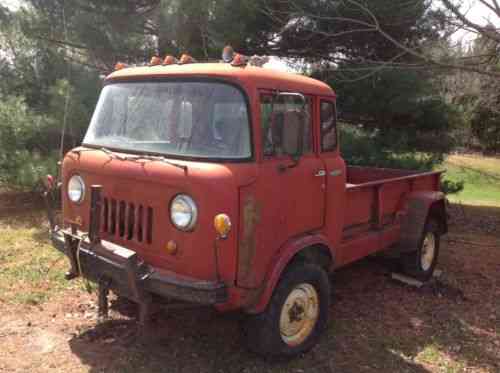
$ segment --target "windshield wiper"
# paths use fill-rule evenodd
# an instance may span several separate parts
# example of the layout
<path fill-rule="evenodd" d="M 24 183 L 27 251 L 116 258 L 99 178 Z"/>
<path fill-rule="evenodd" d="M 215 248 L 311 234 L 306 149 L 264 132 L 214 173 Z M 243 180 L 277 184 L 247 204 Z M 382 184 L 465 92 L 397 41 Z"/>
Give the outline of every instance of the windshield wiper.
<path fill-rule="evenodd" d="M 113 159 L 117 159 L 123 161 L 130 161 L 134 162 L 147 161 L 157 161 L 168 164 L 175 167 L 182 169 L 186 174 L 188 171 L 188 167 L 184 165 L 178 164 L 170 161 L 162 156 L 140 155 L 135 155 L 123 156 L 105 147 L 102 147 L 98 149 L 109 155 Z"/>

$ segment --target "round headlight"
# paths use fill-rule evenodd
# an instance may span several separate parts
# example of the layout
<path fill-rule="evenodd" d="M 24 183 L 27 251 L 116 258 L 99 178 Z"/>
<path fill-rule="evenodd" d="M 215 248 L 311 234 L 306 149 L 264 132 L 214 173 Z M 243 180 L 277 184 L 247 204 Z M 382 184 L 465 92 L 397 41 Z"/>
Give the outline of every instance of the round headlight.
<path fill-rule="evenodd" d="M 82 202 L 85 196 L 85 184 L 83 180 L 79 175 L 74 175 L 76 176 L 71 177 L 68 183 L 68 191 L 67 189 L 68 196 L 71 201 L 75 203 L 79 203 Z"/>
<path fill-rule="evenodd" d="M 171 204 L 170 211 L 170 215 L 172 223 L 179 229 L 184 231 L 188 231 L 193 229 L 196 223 L 197 219 L 198 211 L 195 203 L 193 199 L 186 195 L 181 194 L 174 198 Z"/>

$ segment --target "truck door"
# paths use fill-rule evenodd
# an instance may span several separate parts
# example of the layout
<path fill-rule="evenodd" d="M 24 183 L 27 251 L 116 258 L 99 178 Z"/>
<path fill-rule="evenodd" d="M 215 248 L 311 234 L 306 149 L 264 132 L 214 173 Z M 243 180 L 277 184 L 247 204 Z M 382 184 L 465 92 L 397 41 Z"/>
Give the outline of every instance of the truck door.
<path fill-rule="evenodd" d="M 317 104 L 319 116 L 318 145 L 319 153 L 324 165 L 326 172 L 326 200 L 325 223 L 325 231 L 329 240 L 335 248 L 338 248 L 342 238 L 343 220 L 345 205 L 346 166 L 344 161 L 340 154 L 338 136 L 336 106 L 334 97 L 320 98 Z"/>
<path fill-rule="evenodd" d="M 325 188 L 325 172 L 322 161 L 313 153 L 313 101 L 310 97 L 306 97 L 305 109 L 303 102 L 291 96 L 287 101 L 274 103 L 273 111 L 267 119 L 268 122 L 263 131 L 264 155 L 262 169 L 273 181 L 275 192 L 275 197 L 281 198 L 281 213 L 284 223 L 284 239 L 288 239 L 309 231 L 323 227 Z M 297 160 L 285 154 L 288 142 L 293 141 L 295 137 L 294 132 L 303 128 L 302 139 L 302 156 Z M 266 95 L 260 103 L 266 106 Z"/>
<path fill-rule="evenodd" d="M 305 111 L 303 102 L 297 102 L 292 99 L 277 103 L 273 94 L 260 92 L 260 134 L 261 150 L 258 180 L 248 189 L 243 189 L 240 194 L 242 217 L 240 236 L 243 237 L 243 246 L 240 240 L 238 285 L 244 287 L 256 287 L 261 284 L 271 261 L 276 252 L 288 240 L 322 227 L 324 220 L 325 190 L 325 172 L 323 162 L 313 151 L 313 99 L 306 97 Z M 303 130 L 303 155 L 297 160 L 286 154 L 287 142 L 293 141 L 294 131 Z M 250 234 L 249 224 L 256 227 L 254 234 Z M 257 220 L 258 224 L 251 224 Z"/>

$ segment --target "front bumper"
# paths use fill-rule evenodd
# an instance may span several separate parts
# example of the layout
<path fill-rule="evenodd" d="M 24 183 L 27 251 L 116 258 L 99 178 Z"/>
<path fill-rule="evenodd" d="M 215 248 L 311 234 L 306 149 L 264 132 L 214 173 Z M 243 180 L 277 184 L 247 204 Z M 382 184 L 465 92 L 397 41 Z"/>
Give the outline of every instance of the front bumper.
<path fill-rule="evenodd" d="M 119 294 L 135 301 L 142 302 L 153 294 L 166 298 L 207 305 L 214 305 L 226 302 L 228 298 L 227 287 L 221 282 L 202 281 L 179 275 L 173 272 L 152 267 L 139 260 L 137 254 L 133 251 L 118 245 L 102 240 L 98 244 L 93 244 L 81 234 L 76 235 L 64 230 L 56 230 L 51 233 L 52 242 L 55 247 L 69 258 L 73 271 L 95 282 L 106 281 L 107 286 Z"/>

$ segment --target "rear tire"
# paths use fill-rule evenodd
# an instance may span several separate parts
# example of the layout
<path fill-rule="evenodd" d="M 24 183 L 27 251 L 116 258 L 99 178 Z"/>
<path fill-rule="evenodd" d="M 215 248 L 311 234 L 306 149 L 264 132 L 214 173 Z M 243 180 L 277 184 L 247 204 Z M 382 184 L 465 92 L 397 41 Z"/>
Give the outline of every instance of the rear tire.
<path fill-rule="evenodd" d="M 403 253 L 401 259 L 402 268 L 404 273 L 417 279 L 423 281 L 429 280 L 433 274 L 438 261 L 440 242 L 439 226 L 437 221 L 434 219 L 429 219 L 424 228 L 420 242 L 417 250 L 409 253 Z"/>
<path fill-rule="evenodd" d="M 280 280 L 265 311 L 260 314 L 248 316 L 244 322 L 243 329 L 246 339 L 246 343 L 249 349 L 261 355 L 285 358 L 290 358 L 309 350 L 316 344 L 327 325 L 330 301 L 330 285 L 327 273 L 317 265 L 302 263 L 294 265 L 286 271 Z"/>

